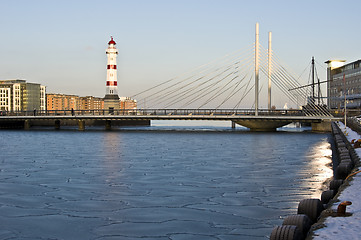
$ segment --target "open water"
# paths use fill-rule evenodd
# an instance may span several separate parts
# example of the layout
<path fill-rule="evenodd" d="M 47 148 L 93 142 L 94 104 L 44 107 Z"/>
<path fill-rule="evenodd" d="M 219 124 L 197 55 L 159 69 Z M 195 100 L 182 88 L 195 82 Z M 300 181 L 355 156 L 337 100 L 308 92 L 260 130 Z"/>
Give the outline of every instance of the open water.
<path fill-rule="evenodd" d="M 302 132 L 299 128 L 275 133 L 252 133 L 239 128 L 235 130 L 223 126 L 164 126 L 160 124 L 152 127 L 128 128 L 105 132 L 100 129 L 89 129 L 83 132 L 72 129 L 56 131 L 52 130 L 0 130 L 0 239 L 121 239 L 178 240 L 193 239 L 202 240 L 267 239 L 274 226 L 282 224 L 282 218 L 296 213 L 298 202 L 305 198 L 320 197 L 324 181 L 333 174 L 330 168 L 331 154 L 328 134 Z"/>

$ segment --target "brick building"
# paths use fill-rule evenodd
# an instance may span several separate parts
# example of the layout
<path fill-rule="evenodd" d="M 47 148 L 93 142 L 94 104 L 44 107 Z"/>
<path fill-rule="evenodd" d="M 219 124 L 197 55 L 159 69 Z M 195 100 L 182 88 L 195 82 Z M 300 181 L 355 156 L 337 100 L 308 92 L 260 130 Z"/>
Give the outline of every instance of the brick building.
<path fill-rule="evenodd" d="M 80 100 L 79 96 L 73 95 L 59 94 L 55 94 L 51 93 L 53 94 L 47 94 L 47 110 L 72 110 L 70 109 L 79 110 L 80 108 Z"/>

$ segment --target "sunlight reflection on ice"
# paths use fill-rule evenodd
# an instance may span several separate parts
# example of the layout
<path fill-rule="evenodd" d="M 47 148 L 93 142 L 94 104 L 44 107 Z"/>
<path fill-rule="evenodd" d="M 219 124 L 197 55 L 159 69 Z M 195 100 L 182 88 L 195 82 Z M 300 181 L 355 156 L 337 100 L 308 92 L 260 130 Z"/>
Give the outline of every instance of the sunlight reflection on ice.
<path fill-rule="evenodd" d="M 332 151 L 330 143 L 325 139 L 321 144 L 313 146 L 308 157 L 309 161 L 307 166 L 310 174 L 308 179 L 303 183 L 311 188 L 315 181 L 317 183 L 321 182 L 325 182 L 333 176 L 333 172 L 332 167 L 329 166 L 332 164 Z M 317 190 L 312 192 L 310 198 L 316 198 L 320 199 L 321 194 L 325 187 L 325 185 Z"/>

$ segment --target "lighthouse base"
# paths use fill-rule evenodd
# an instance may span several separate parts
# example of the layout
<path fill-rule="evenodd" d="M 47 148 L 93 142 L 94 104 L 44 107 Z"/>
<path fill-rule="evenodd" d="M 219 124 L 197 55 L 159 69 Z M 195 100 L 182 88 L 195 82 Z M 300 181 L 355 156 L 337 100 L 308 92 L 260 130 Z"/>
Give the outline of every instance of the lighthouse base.
<path fill-rule="evenodd" d="M 119 96 L 117 95 L 112 95 L 107 94 L 104 98 L 104 108 L 106 111 L 110 111 L 108 113 L 112 115 L 115 109 L 120 109 L 120 103 Z"/>

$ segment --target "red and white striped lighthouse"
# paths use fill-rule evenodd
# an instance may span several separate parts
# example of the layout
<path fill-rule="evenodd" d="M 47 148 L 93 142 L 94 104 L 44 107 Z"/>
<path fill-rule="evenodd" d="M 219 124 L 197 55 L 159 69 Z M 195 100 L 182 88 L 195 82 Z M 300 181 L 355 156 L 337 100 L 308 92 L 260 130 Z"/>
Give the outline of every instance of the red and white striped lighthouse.
<path fill-rule="evenodd" d="M 106 90 L 106 94 L 104 98 L 104 109 L 110 110 L 109 111 L 109 113 L 113 113 L 114 109 L 118 109 L 120 108 L 120 104 L 117 87 L 117 65 L 116 60 L 118 52 L 115 46 L 116 42 L 112 39 L 114 38 L 112 36 L 111 39 L 108 43 L 108 48 L 106 49 L 107 59 L 107 69 Z"/>
<path fill-rule="evenodd" d="M 106 95 L 117 95 L 118 97 L 117 84 L 117 65 L 116 60 L 118 52 L 116 48 L 116 43 L 113 39 L 113 37 L 111 37 L 111 39 L 108 43 L 108 48 L 106 49 L 107 59 L 107 70 L 106 89 Z"/>

